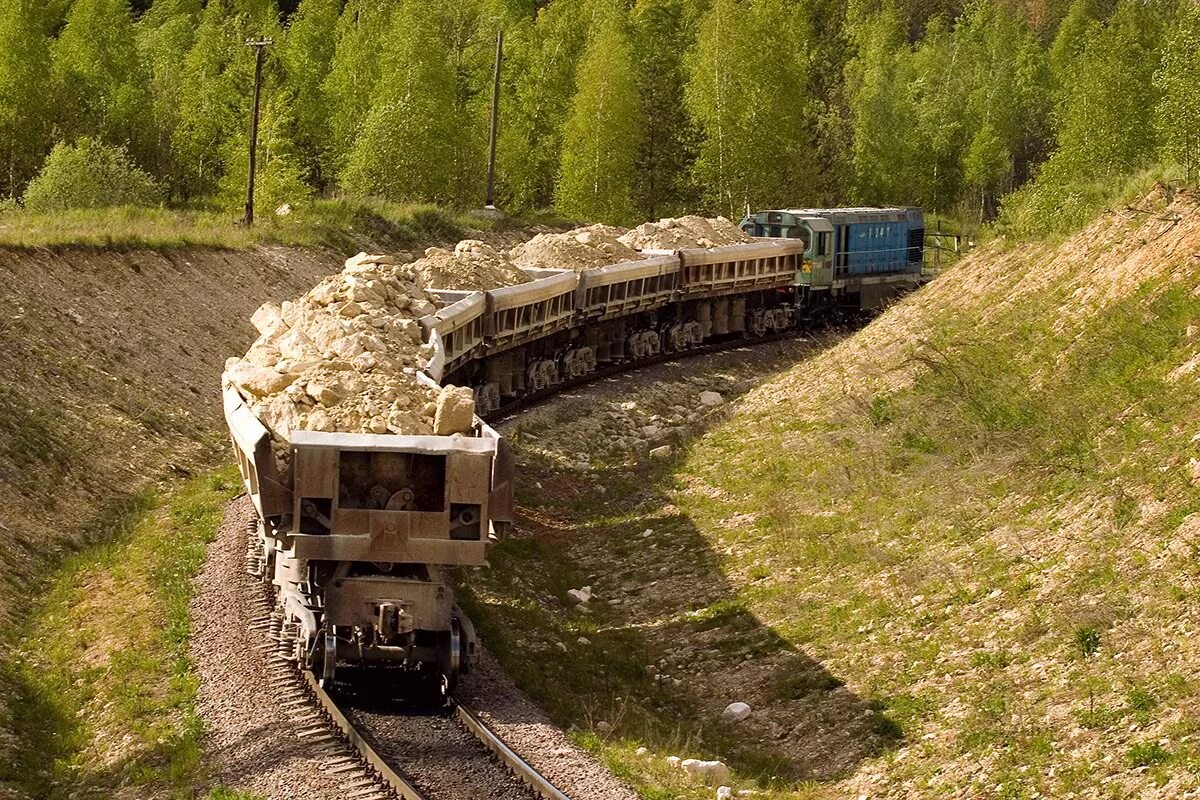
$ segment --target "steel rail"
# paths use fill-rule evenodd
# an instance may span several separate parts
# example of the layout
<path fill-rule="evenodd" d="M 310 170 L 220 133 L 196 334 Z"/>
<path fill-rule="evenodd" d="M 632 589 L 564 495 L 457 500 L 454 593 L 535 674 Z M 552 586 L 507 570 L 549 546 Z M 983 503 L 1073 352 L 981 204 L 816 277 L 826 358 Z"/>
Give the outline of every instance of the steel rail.
<path fill-rule="evenodd" d="M 460 704 L 454 703 L 453 707 L 458 720 L 474 735 L 481 741 L 520 779 L 528 786 L 546 800 L 571 800 L 568 796 L 556 787 L 513 750 L 476 715 Z"/>
<path fill-rule="evenodd" d="M 389 765 L 365 739 L 341 710 L 333 699 L 321 686 L 310 670 L 300 670 L 303 678 L 310 693 L 364 761 L 374 770 L 382 781 L 387 784 L 404 800 L 429 800 L 428 796 L 423 793 L 402 775 Z"/>

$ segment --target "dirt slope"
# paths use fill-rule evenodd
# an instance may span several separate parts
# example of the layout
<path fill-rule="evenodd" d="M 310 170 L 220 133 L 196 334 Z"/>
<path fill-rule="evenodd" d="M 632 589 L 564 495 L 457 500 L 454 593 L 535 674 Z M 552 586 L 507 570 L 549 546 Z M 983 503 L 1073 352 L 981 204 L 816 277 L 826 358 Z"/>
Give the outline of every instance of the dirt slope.
<path fill-rule="evenodd" d="M 342 257 L 328 252 L 263 247 L 252 251 L 189 250 L 116 252 L 86 249 L 0 251 L 0 482 L 0 629 L 10 629 L 29 580 L 49 557 L 104 530 L 129 498 L 163 475 L 187 471 L 211 462 L 221 454 L 219 376 L 226 356 L 242 351 L 255 334 L 248 320 L 251 312 L 266 299 L 293 296 L 338 267 Z"/>
<path fill-rule="evenodd" d="M 893 754 L 865 762 L 836 787 L 853 795 L 926 796 L 1178 797 L 1197 788 L 1197 717 L 1200 701 L 1196 551 L 1200 541 L 1199 405 L 1200 207 L 1194 194 L 1158 187 L 1138 204 L 1107 213 L 1061 245 L 985 246 L 857 335 L 744 397 L 736 417 L 698 442 L 681 472 L 677 502 L 727 555 L 724 567 L 760 619 L 882 710 L 903 734 Z M 741 735 L 765 740 L 785 705 L 758 686 L 745 688 L 763 710 Z"/>

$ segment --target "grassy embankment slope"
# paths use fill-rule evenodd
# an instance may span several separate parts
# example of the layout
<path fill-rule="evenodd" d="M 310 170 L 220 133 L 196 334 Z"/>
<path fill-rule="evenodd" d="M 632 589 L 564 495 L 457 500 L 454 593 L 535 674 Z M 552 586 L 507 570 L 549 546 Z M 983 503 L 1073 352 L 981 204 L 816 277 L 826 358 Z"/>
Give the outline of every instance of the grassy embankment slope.
<path fill-rule="evenodd" d="M 0 797 L 7 786 L 31 796 L 144 796 L 189 791 L 204 775 L 197 757 L 200 727 L 190 709 L 193 687 L 186 662 L 188 579 L 199 563 L 196 549 L 212 534 L 214 516 L 237 483 L 228 472 L 210 472 L 227 457 L 217 381 L 226 357 L 242 352 L 257 334 L 247 320 L 261 302 L 295 297 L 340 267 L 347 254 L 361 248 L 392 251 L 460 238 L 464 221 L 429 208 L 368 208 L 329 203 L 304 215 L 269 222 L 251 232 L 176 212 L 108 211 L 40 218 L 20 214 L 0 216 L 0 375 L 0 684 Z"/>
<path fill-rule="evenodd" d="M 994 244 L 981 250 L 849 341 L 747 397 L 736 417 L 697 444 L 680 469 L 677 495 L 681 508 L 730 552 L 725 568 L 757 615 L 856 689 L 883 699 L 903 729 L 904 745 L 887 758 L 867 763 L 848 783 L 869 795 L 888 789 L 934 794 L 952 787 L 1011 796 L 1090 794 L 1129 797 L 1156 787 L 1167 797 L 1195 787 L 1200 769 L 1200 678 L 1197 640 L 1200 525 L 1196 437 L 1200 430 L 1200 214 L 1194 194 L 1157 191 L 1133 207 L 1117 209 L 1058 246 Z"/>
<path fill-rule="evenodd" d="M 559 717 L 653 797 L 707 797 L 710 793 L 663 767 L 662 756 L 723 757 L 737 769 L 737 786 L 758 780 L 806 796 L 1177 797 L 1200 784 L 1200 581 L 1200 217 L 1195 194 L 1159 190 L 1132 206 L 1115 209 L 1066 241 L 982 246 L 921 292 L 896 305 L 864 329 L 742 397 L 729 418 L 684 446 L 672 465 L 592 461 L 593 474 L 557 482 L 553 467 L 533 476 L 547 491 L 526 490 L 529 537 L 502 546 L 476 584 L 474 606 L 506 666 Z M 591 581 L 600 598 L 587 615 L 565 609 L 564 589 Z M 718 712 L 731 700 L 747 700 L 755 712 L 739 726 L 722 726 Z M 615 725 L 612 734 L 596 733 L 599 718 Z M 519 630 L 517 646 L 494 639 Z"/>

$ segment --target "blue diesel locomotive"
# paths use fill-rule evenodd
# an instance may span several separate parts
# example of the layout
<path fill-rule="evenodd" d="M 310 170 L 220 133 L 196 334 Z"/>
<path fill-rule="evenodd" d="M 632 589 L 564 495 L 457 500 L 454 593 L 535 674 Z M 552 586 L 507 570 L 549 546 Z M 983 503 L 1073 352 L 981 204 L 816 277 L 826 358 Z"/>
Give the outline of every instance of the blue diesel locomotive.
<path fill-rule="evenodd" d="M 802 240 L 806 246 L 803 265 L 796 279 L 796 305 L 801 308 L 818 309 L 830 306 L 852 306 L 866 309 L 877 308 L 889 299 L 914 289 L 922 283 L 924 216 L 921 208 L 841 208 L 837 209 L 785 209 L 760 211 L 746 216 L 739 226 L 751 236 Z"/>

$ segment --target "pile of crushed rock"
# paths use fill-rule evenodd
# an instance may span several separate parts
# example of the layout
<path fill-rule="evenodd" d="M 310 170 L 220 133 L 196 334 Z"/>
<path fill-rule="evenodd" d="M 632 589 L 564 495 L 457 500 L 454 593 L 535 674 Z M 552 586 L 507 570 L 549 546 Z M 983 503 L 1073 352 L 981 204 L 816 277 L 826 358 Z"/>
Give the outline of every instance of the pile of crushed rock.
<path fill-rule="evenodd" d="M 386 257 L 361 254 L 348 260 L 342 272 L 327 278 L 297 301 L 262 305 L 251 319 L 261 334 L 243 357 L 228 359 L 224 379 L 238 390 L 257 417 L 278 436 L 286 438 L 295 430 L 414 435 L 463 433 L 471 427 L 475 401 L 469 388 L 446 387 L 440 391 L 417 380 L 416 373 L 433 355 L 432 345 L 424 344 L 418 319 L 437 310 L 415 269 Z"/>
<path fill-rule="evenodd" d="M 631 248 L 639 250 L 666 250 L 715 247 L 750 242 L 752 238 L 729 220 L 720 216 L 709 219 L 694 215 L 677 218 L 665 218 L 655 222 L 647 222 L 623 234 L 620 238 L 620 242 Z"/>
<path fill-rule="evenodd" d="M 643 256 L 620 239 L 627 232 L 621 228 L 599 224 L 595 224 L 562 233 L 543 233 L 509 251 L 512 263 L 521 268 L 570 269 L 579 272 L 584 270 L 623 262 L 641 260 Z"/>
<path fill-rule="evenodd" d="M 225 381 L 235 386 L 257 417 L 284 440 L 295 430 L 412 435 L 465 433 L 473 423 L 474 402 L 472 389 L 448 386 L 439 391 L 416 378 L 434 354 L 432 345 L 424 344 L 419 319 L 438 310 L 434 298 L 426 289 L 487 290 L 530 281 L 529 268 L 582 270 L 646 258 L 639 250 L 711 247 L 751 240 L 726 218 L 683 217 L 644 224 L 632 230 L 597 224 L 562 233 L 543 233 L 505 253 L 479 240 L 461 240 L 454 249 L 429 248 L 419 260 L 404 265 L 394 258 L 361 253 L 347 261 L 341 273 L 325 279 L 297 301 L 262 305 L 251 319 L 261 335 L 242 358 L 231 358 L 226 364 Z"/>
<path fill-rule="evenodd" d="M 646 258 L 640 251 L 706 248 L 749 242 L 753 239 L 725 217 L 706 218 L 694 215 L 677 218 L 668 218 L 642 224 L 631 230 L 597 224 L 562 233 L 544 233 L 510 250 L 508 255 L 513 265 L 523 268 L 571 269 L 578 271 Z"/>
<path fill-rule="evenodd" d="M 471 239 L 461 241 L 451 250 L 434 247 L 426 249 L 423 257 L 411 265 L 421 278 L 425 286 L 435 289 L 460 290 L 488 290 L 528 282 L 531 278 L 514 265 L 506 253 L 499 251 L 482 241 Z"/>

